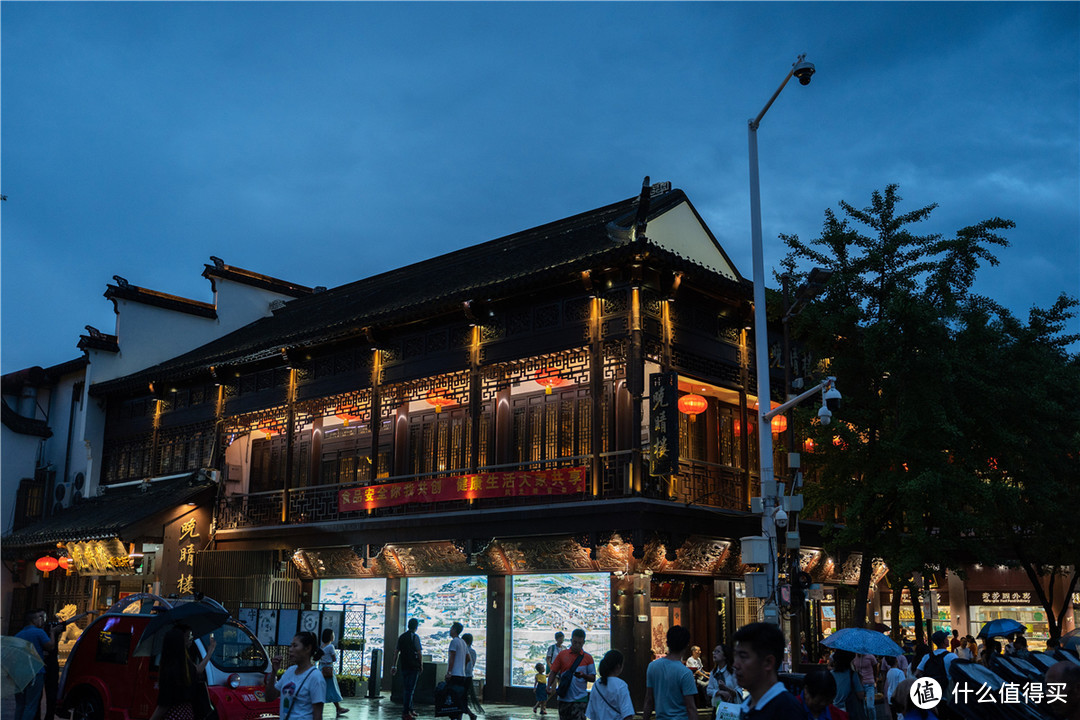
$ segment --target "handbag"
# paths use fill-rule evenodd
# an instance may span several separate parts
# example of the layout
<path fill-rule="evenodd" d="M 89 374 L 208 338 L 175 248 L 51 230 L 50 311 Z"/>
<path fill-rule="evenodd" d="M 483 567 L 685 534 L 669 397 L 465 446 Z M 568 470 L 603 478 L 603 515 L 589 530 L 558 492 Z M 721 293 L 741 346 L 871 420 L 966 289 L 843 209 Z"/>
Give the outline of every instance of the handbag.
<path fill-rule="evenodd" d="M 334 675 L 332 667 L 328 665 L 321 667 L 321 671 L 322 675 L 325 679 L 332 679 Z"/>
<path fill-rule="evenodd" d="M 435 716 L 459 716 L 465 713 L 463 698 L 455 691 L 453 687 L 444 681 L 439 683 L 434 690 L 435 712 Z"/>

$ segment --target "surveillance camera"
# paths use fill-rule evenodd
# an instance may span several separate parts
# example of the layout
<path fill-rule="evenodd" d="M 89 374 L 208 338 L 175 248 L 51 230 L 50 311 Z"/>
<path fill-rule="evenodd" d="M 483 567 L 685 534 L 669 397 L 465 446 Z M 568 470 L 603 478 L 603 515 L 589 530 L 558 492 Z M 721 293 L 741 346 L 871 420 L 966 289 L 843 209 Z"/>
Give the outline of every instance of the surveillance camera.
<path fill-rule="evenodd" d="M 828 389 L 823 392 L 823 400 L 830 411 L 838 411 L 840 406 L 841 395 L 835 386 L 835 381 Z"/>
<path fill-rule="evenodd" d="M 815 72 L 815 67 L 812 63 L 801 61 L 796 64 L 793 71 L 794 75 L 799 81 L 804 86 L 809 84 L 812 76 Z"/>
<path fill-rule="evenodd" d="M 818 413 L 818 417 L 819 421 L 822 426 L 826 426 L 830 424 L 832 417 L 832 413 L 826 405 L 822 405 Z"/>
<path fill-rule="evenodd" d="M 774 518 L 776 526 L 780 528 L 786 528 L 788 524 L 788 515 L 783 508 L 778 508 L 775 514 Z"/>

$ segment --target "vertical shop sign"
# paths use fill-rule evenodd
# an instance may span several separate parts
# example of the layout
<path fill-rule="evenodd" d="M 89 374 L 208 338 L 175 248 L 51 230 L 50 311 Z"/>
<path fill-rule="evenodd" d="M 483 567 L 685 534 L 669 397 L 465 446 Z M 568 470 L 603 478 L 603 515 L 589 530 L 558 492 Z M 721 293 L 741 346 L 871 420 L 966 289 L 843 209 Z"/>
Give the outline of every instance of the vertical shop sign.
<path fill-rule="evenodd" d="M 199 507 L 168 523 L 165 527 L 159 578 L 162 594 L 188 595 L 196 591 L 194 577 L 196 553 L 205 548 L 210 526 L 209 508 Z"/>
<path fill-rule="evenodd" d="M 679 457 L 678 377 L 675 372 L 650 374 L 649 429 L 650 427 L 648 454 L 650 476 L 666 476 L 678 473 Z"/>

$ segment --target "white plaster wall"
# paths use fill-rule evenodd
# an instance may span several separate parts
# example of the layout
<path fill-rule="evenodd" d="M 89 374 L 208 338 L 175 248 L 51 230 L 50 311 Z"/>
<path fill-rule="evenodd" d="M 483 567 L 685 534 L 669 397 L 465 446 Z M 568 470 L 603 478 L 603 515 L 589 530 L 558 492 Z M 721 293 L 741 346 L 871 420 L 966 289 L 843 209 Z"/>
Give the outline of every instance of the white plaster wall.
<path fill-rule="evenodd" d="M 72 395 L 75 384 L 85 379 L 85 369 L 81 368 L 76 372 L 70 373 L 60 378 L 51 390 L 49 408 L 49 426 L 54 435 L 45 442 L 43 462 L 52 465 L 56 472 L 56 482 L 69 482 L 74 475 L 69 466 L 67 478 L 64 476 L 66 456 L 68 445 L 69 434 L 75 432 L 85 402 L 85 387 L 81 392 L 76 403 L 74 417 L 72 413 Z M 79 450 L 72 436 L 71 451 L 71 460 L 74 460 Z"/>
<path fill-rule="evenodd" d="M 646 230 L 647 237 L 655 243 L 732 279 L 738 279 L 738 274 L 720 251 L 718 245 L 709 235 L 690 207 L 687 202 L 683 202 L 662 215 L 649 221 Z"/>
<path fill-rule="evenodd" d="M 0 436 L 0 485 L 2 489 L 0 510 L 3 526 L 3 535 L 12 531 L 16 498 L 20 482 L 24 478 L 33 478 L 36 460 L 42 439 L 37 436 L 20 434 L 12 431 L 5 426 L 0 426 L 1 431 Z"/>
<path fill-rule="evenodd" d="M 294 298 L 218 277 L 214 278 L 216 290 L 214 300 L 217 310 L 220 332 L 223 336 L 260 318 L 272 315 L 270 303 L 278 299 L 288 302 Z"/>

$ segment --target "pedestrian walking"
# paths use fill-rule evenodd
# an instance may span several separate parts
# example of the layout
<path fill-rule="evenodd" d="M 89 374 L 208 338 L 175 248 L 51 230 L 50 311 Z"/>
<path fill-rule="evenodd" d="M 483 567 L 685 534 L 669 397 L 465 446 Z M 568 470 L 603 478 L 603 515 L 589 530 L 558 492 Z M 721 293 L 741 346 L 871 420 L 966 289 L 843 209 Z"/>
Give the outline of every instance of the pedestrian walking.
<path fill-rule="evenodd" d="M 549 694 L 557 687 L 559 716 L 561 720 L 584 720 L 588 698 L 588 684 L 596 681 L 596 668 L 592 656 L 583 650 L 586 634 L 583 629 L 577 628 L 571 634 L 570 647 L 561 651 L 553 660 L 548 680 L 548 690 Z"/>
<path fill-rule="evenodd" d="M 555 643 L 548 647 L 545 658 L 547 671 L 550 676 L 551 668 L 556 656 L 566 648 L 563 644 L 565 636 L 563 632 L 559 631 L 554 634 Z"/>
<path fill-rule="evenodd" d="M 627 683 L 619 677 L 624 665 L 623 654 L 617 650 L 611 650 L 604 655 L 599 666 L 599 678 L 591 690 L 586 710 L 586 716 L 591 720 L 630 720 L 635 714 Z"/>
<path fill-rule="evenodd" d="M 483 709 L 477 697 L 473 678 L 476 662 L 477 654 L 473 646 L 473 636 L 469 633 L 465 633 L 461 636 L 467 647 L 467 654 L 465 671 L 466 679 L 466 707 L 470 720 L 476 720 L 478 713 L 483 713 Z"/>
<path fill-rule="evenodd" d="M 848 713 L 832 704 L 836 694 L 836 682 L 832 673 L 824 668 L 816 668 L 805 675 L 802 695 L 799 699 L 805 710 L 805 717 L 809 720 L 848 720 Z"/>
<path fill-rule="evenodd" d="M 334 643 L 335 633 L 330 627 L 323 630 L 321 638 L 323 643 L 322 650 L 322 657 L 318 660 L 319 668 L 326 685 L 325 702 L 334 704 L 336 711 L 336 715 L 343 715 L 349 711 L 341 706 L 342 697 L 334 669 L 338 659 Z"/>
<path fill-rule="evenodd" d="M 736 680 L 733 663 L 734 657 L 728 646 L 720 644 L 713 649 L 713 667 L 709 674 L 709 679 L 706 689 L 706 694 L 712 707 L 716 707 L 720 702 L 742 703 L 742 692 Z"/>
<path fill-rule="evenodd" d="M 448 655 L 448 670 L 446 678 L 446 683 L 454 701 L 455 707 L 464 709 L 466 705 L 466 664 L 468 656 L 468 648 L 460 636 L 464 626 L 455 620 L 450 629 L 450 641 Z M 453 720 L 459 720 L 464 712 L 458 712 L 448 716 Z"/>
<path fill-rule="evenodd" d="M 779 627 L 770 623 L 756 622 L 744 626 L 735 633 L 735 668 L 737 681 L 751 696 L 743 701 L 741 716 L 748 720 L 786 720 L 799 717 L 803 707 L 778 679 L 778 668 L 784 656 L 785 638 Z"/>
<path fill-rule="evenodd" d="M 646 689 L 642 720 L 649 720 L 655 707 L 657 720 L 697 720 L 697 711 L 695 703 L 697 688 L 693 673 L 682 663 L 682 656 L 689 642 L 690 634 L 687 629 L 679 625 L 673 625 L 666 634 L 667 654 L 656 659 L 648 665 L 646 673 Z"/>
<path fill-rule="evenodd" d="M 837 692 L 833 702 L 839 708 L 847 712 L 851 720 L 868 720 L 866 713 L 865 696 L 860 678 L 852 666 L 856 654 L 843 650 L 836 650 L 833 655 L 834 663 L 833 676 L 837 688 Z"/>
<path fill-rule="evenodd" d="M 193 640 L 191 630 L 185 626 L 179 625 L 168 630 L 163 639 L 160 659 L 159 688 L 157 705 L 149 720 L 203 720 L 196 717 L 196 693 L 200 692 L 200 677 L 213 653 L 216 646 L 216 639 L 212 634 L 207 642 L 205 655 L 197 664 L 192 660 L 191 651 Z"/>
<path fill-rule="evenodd" d="M 539 715 L 546 715 L 546 704 L 549 696 L 547 689 L 547 676 L 545 672 L 545 663 L 538 662 L 535 666 L 536 673 L 534 677 L 534 690 L 536 702 L 533 708 L 534 715 L 539 710 Z"/>
<path fill-rule="evenodd" d="M 270 702 L 280 697 L 279 720 L 322 720 L 326 686 L 323 676 L 314 665 L 323 655 L 317 637 L 312 632 L 301 632 L 294 636 L 288 651 L 289 660 L 292 664 L 285 670 L 279 680 L 276 676 L 281 664 L 280 656 L 271 661 L 272 672 L 267 675 L 265 694 Z"/>
<path fill-rule="evenodd" d="M 26 613 L 26 625 L 15 636 L 33 644 L 44 664 L 46 653 L 55 650 L 58 628 L 54 628 L 51 635 L 42 630 L 46 620 L 46 613 L 42 608 Z M 34 720 L 39 711 L 45 681 L 46 669 L 43 663 L 32 682 L 21 692 L 15 694 L 16 705 L 14 720 Z"/>
<path fill-rule="evenodd" d="M 886 670 L 885 674 L 884 695 L 885 703 L 890 709 L 891 717 L 897 717 L 898 713 L 895 703 L 895 696 L 896 690 L 901 682 L 906 678 L 906 674 L 898 665 L 897 658 L 887 656 L 883 660 Z M 966 637 L 961 641 L 966 643 Z"/>
<path fill-rule="evenodd" d="M 876 658 L 869 654 L 858 654 L 852 664 L 854 669 L 858 674 L 863 688 L 866 717 L 872 719 L 876 717 L 875 703 L 876 699 Z"/>
<path fill-rule="evenodd" d="M 391 672 L 395 675 L 400 669 L 402 680 L 402 720 L 415 720 L 417 714 L 413 709 L 412 705 L 416 683 L 423 666 L 421 643 L 417 633 L 419 622 L 417 618 L 410 618 L 407 625 L 408 629 L 398 637 L 396 659 Z"/>

